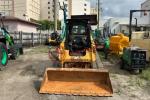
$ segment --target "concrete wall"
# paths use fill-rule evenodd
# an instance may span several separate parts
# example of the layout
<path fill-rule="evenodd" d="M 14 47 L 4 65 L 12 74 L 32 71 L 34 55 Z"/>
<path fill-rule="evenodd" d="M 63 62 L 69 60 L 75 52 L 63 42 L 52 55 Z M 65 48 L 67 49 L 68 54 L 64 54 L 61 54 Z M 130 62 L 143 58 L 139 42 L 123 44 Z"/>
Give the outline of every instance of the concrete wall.
<path fill-rule="evenodd" d="M 37 33 L 37 29 L 36 28 L 38 27 L 35 26 L 22 23 L 18 23 L 17 26 L 17 31 L 20 31 L 30 33 Z"/>

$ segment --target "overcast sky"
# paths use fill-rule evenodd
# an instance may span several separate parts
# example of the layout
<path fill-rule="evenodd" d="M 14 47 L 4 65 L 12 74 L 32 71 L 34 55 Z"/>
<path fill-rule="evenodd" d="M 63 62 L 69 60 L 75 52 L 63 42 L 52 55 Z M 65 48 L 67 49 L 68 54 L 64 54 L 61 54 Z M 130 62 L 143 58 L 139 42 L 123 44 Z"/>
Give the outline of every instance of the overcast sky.
<path fill-rule="evenodd" d="M 145 1 L 146 0 L 101 0 L 102 3 L 103 15 L 104 18 L 109 17 L 128 17 L 129 15 L 130 8 L 131 9 L 140 9 L 141 5 L 141 3 Z M 96 5 L 96 1 L 98 0 L 91 0 L 92 4 L 92 5 Z"/>

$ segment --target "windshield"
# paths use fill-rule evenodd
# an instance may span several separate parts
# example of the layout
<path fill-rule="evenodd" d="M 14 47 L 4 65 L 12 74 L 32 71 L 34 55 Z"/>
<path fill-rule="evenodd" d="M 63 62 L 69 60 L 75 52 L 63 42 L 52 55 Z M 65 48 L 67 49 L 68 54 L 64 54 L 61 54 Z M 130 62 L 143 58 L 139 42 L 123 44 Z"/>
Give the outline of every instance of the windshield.
<path fill-rule="evenodd" d="M 72 34 L 85 34 L 86 30 L 85 26 L 83 25 L 74 25 L 72 28 Z"/>

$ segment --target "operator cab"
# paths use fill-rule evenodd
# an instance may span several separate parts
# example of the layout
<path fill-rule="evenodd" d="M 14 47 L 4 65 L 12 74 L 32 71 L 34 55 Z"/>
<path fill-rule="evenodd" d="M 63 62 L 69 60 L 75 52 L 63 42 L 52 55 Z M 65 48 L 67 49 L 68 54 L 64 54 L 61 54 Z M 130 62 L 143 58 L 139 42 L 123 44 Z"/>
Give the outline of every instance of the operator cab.
<path fill-rule="evenodd" d="M 83 20 L 79 19 L 69 19 L 67 22 L 67 26 L 68 24 L 67 28 L 69 29 L 67 33 L 68 34 L 66 40 L 66 48 L 69 49 L 69 54 L 72 56 L 85 56 L 86 54 L 86 49 L 91 48 L 90 30 L 91 29 L 89 24 L 88 26 L 88 20 L 84 19 L 85 20 L 81 19 Z"/>

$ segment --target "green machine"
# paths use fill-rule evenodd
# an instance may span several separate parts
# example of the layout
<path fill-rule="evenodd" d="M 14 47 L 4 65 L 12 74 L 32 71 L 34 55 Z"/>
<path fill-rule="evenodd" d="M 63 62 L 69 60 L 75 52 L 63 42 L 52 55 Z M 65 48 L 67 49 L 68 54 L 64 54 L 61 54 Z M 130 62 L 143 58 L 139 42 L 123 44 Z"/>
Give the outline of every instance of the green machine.
<path fill-rule="evenodd" d="M 122 57 L 121 58 L 121 69 L 124 69 L 129 71 L 134 74 L 141 73 L 144 68 L 145 68 L 146 64 L 146 54 L 147 50 L 145 50 L 139 47 L 132 46 L 124 48 Z M 130 32 L 129 36 L 130 42 L 132 38 L 132 21 L 133 13 L 137 12 L 141 12 L 150 11 L 150 10 L 131 10 L 130 13 L 130 19 L 129 34 Z"/>
<path fill-rule="evenodd" d="M 105 46 L 105 39 L 102 34 L 101 30 L 97 29 L 94 31 L 94 32 L 93 36 L 96 47 L 97 50 L 103 50 Z"/>
<path fill-rule="evenodd" d="M 7 64 L 9 57 L 10 55 L 10 59 L 16 60 L 15 59 L 21 54 L 23 54 L 23 46 L 20 44 L 15 44 L 14 41 L 13 37 L 12 37 L 6 29 L 3 22 L 3 18 L 0 14 L 0 24 L 1 22 L 0 29 L 0 69 L 3 69 Z"/>
<path fill-rule="evenodd" d="M 141 71 L 145 68 L 146 64 L 146 50 L 140 49 L 142 48 L 134 47 L 126 47 L 128 48 L 124 48 L 122 57 L 121 58 L 121 67 L 120 65 L 121 69 L 129 70 L 127 71 L 129 71 L 134 74 L 141 73 L 143 72 Z"/>

